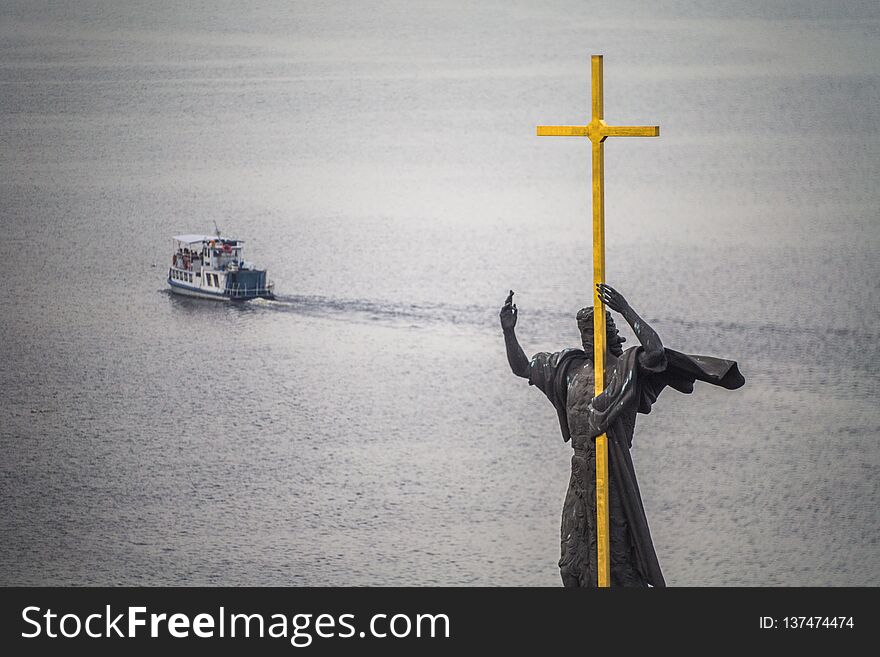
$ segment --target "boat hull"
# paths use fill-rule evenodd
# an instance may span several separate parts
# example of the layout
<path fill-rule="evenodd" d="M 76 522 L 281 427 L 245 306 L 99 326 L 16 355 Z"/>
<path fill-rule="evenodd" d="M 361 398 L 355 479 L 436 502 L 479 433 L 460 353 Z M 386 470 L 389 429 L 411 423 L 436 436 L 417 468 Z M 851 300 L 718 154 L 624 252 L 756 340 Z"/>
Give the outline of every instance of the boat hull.
<path fill-rule="evenodd" d="M 218 301 L 227 301 L 231 302 L 244 301 L 260 298 L 271 300 L 274 299 L 274 294 L 270 293 L 258 294 L 247 294 L 237 293 L 235 295 L 221 291 L 216 292 L 202 289 L 182 284 L 169 278 L 167 281 L 173 293 L 194 298 L 206 299 Z"/>

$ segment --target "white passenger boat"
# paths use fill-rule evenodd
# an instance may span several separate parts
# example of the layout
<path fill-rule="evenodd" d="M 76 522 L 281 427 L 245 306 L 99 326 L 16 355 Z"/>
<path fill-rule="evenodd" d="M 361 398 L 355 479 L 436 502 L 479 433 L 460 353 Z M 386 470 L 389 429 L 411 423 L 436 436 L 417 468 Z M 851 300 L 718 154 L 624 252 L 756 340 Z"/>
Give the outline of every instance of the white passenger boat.
<path fill-rule="evenodd" d="M 266 270 L 259 269 L 243 259 L 243 240 L 220 237 L 219 232 L 215 236 L 191 234 L 173 236 L 173 250 L 171 266 L 168 273 L 168 283 L 174 293 L 193 297 L 219 300 L 240 301 L 258 298 L 274 299 L 274 284 L 267 279 Z"/>

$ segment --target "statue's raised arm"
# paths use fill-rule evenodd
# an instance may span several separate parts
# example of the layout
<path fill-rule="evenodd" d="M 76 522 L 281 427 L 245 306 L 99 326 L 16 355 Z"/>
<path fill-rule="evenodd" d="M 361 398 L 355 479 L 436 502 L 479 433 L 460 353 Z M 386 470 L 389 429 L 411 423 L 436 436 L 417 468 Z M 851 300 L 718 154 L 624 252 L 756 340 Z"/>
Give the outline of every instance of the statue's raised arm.
<path fill-rule="evenodd" d="M 517 308 L 513 301 L 514 293 L 511 289 L 500 312 L 500 320 L 504 337 L 508 361 L 512 371 L 515 375 L 524 378 L 529 378 L 529 361 L 518 341 L 515 334 L 515 327 L 517 320 Z"/>
<path fill-rule="evenodd" d="M 633 330 L 644 350 L 639 356 L 640 364 L 646 369 L 655 371 L 664 369 L 666 362 L 666 357 L 663 345 L 656 331 L 633 310 L 623 295 L 607 284 L 597 284 L 597 290 L 602 301 L 610 309 L 621 314 Z"/>

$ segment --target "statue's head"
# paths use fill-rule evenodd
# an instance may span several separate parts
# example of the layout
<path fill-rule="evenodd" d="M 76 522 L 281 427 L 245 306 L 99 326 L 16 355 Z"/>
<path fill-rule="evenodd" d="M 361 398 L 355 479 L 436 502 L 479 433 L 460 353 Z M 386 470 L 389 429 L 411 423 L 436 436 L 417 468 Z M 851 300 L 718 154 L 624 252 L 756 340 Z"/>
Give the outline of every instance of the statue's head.
<path fill-rule="evenodd" d="M 591 306 L 583 308 L 578 312 L 576 317 L 584 349 L 588 355 L 592 356 L 594 347 L 594 328 L 593 324 L 594 318 L 594 308 Z M 619 335 L 619 334 L 610 312 L 606 310 L 606 338 L 608 351 L 612 354 L 619 357 L 623 352 L 622 343 L 627 339 Z"/>

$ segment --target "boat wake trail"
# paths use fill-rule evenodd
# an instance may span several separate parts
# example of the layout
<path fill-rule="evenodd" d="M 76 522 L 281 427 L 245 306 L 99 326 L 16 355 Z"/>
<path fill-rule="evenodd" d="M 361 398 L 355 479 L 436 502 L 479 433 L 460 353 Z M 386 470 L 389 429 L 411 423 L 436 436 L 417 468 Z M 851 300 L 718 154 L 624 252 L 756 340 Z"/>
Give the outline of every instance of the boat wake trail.
<path fill-rule="evenodd" d="M 441 324 L 449 324 L 467 327 L 484 327 L 497 324 L 497 310 L 490 307 L 471 305 L 399 303 L 377 300 L 335 298 L 319 296 L 295 295 L 279 295 L 272 301 L 262 300 L 255 302 L 259 307 L 278 312 L 290 312 L 296 314 L 365 321 L 385 322 L 414 327 Z"/>

